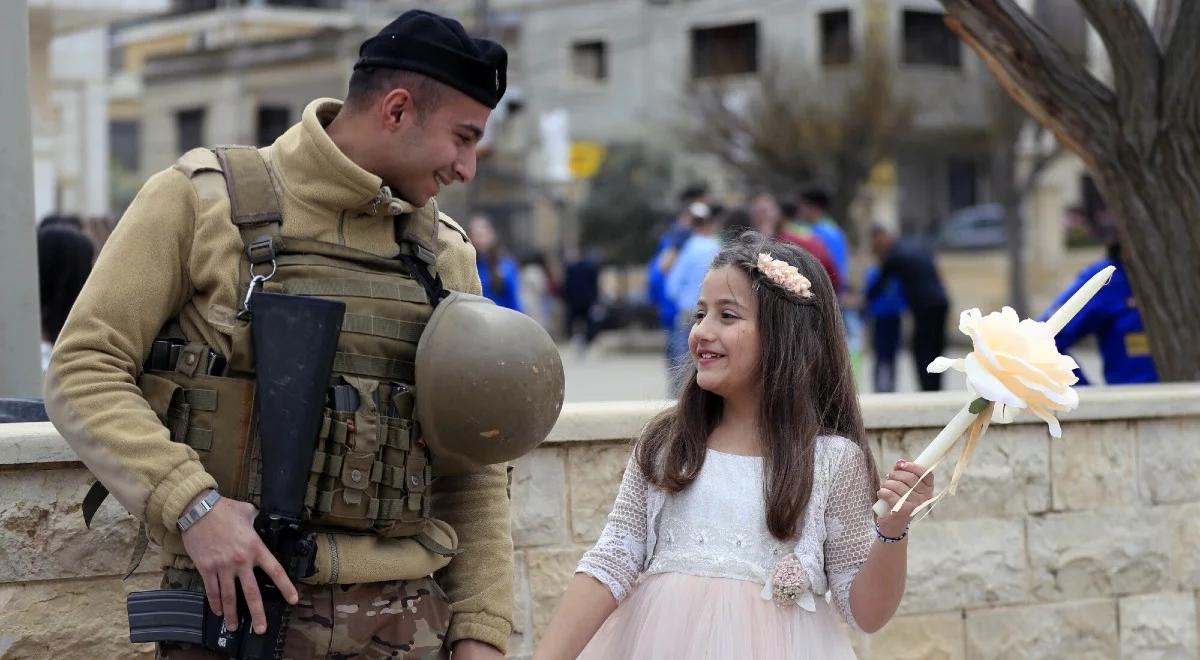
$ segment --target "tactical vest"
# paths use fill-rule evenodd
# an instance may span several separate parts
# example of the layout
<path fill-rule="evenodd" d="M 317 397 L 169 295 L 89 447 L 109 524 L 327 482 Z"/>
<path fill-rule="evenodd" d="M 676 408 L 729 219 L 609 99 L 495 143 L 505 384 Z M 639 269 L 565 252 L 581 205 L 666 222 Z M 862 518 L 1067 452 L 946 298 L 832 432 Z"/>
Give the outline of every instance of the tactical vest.
<path fill-rule="evenodd" d="M 435 213 L 395 216 L 396 238 L 402 253 L 393 260 L 337 244 L 284 237 L 280 230 L 284 224 L 272 170 L 256 148 L 226 147 L 214 150 L 222 170 L 233 221 L 244 242 L 240 288 L 247 301 L 255 290 L 339 300 L 347 306 L 316 451 L 308 482 L 305 516 L 311 529 L 416 538 L 429 548 L 425 530 L 430 515 L 431 457 L 421 437 L 415 411 L 414 359 L 419 338 L 443 291 L 435 270 L 438 226 Z M 254 399 L 253 349 L 248 329 L 234 334 L 231 355 L 222 356 L 204 345 L 182 336 L 177 323 L 170 323 L 155 342 L 139 384 L 147 401 L 170 431 L 172 440 L 192 446 L 224 495 L 258 504 L 262 460 L 259 454 Z M 204 170 L 192 173 L 194 185 Z"/>

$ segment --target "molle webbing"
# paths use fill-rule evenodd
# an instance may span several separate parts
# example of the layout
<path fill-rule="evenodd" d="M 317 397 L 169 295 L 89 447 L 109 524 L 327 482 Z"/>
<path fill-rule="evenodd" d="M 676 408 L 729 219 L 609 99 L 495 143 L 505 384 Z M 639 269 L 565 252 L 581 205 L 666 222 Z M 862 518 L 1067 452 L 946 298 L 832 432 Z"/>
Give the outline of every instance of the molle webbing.
<path fill-rule="evenodd" d="M 408 382 L 413 382 L 415 373 L 415 366 L 413 362 L 342 352 L 338 352 L 335 356 L 333 370 L 338 373 L 369 377 L 381 380 L 390 380 Z"/>
<path fill-rule="evenodd" d="M 413 343 L 417 343 L 425 327 L 423 323 L 393 319 L 376 316 L 347 313 L 344 318 L 342 328 L 343 332 L 362 334 L 388 339 L 393 339 Z"/>
<path fill-rule="evenodd" d="M 347 297 L 386 298 L 428 305 L 429 300 L 424 290 L 416 283 L 409 280 L 380 281 L 376 280 L 341 278 L 306 278 L 290 280 L 278 287 L 282 292 L 295 295 L 330 297 Z"/>

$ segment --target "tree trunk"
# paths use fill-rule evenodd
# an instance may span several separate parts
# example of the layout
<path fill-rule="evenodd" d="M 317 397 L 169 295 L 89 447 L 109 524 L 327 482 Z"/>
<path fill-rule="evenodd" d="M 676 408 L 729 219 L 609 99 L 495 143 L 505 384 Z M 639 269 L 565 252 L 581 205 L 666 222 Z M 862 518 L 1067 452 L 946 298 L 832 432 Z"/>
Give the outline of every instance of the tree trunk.
<path fill-rule="evenodd" d="M 1200 72 L 1195 63 L 1200 60 L 1200 2 L 1174 3 L 1174 27 L 1153 32 L 1133 0 L 1079 0 L 1092 26 L 1100 33 L 1113 63 L 1115 92 L 1095 79 L 1030 19 L 1013 0 L 940 0 L 949 13 L 948 25 L 980 55 L 1001 84 L 1020 105 L 1082 158 L 1116 219 L 1117 228 L 1127 256 L 1126 263 L 1159 377 L 1165 381 L 1200 380 Z"/>
<path fill-rule="evenodd" d="M 1173 142 L 1165 141 L 1153 163 L 1132 159 L 1126 162 L 1102 163 L 1092 170 L 1101 194 L 1118 218 L 1117 227 L 1126 254 L 1125 267 L 1128 271 L 1159 376 L 1164 381 L 1200 380 L 1200 187 L 1196 178 L 1200 173 L 1200 150 L 1182 137 Z"/>

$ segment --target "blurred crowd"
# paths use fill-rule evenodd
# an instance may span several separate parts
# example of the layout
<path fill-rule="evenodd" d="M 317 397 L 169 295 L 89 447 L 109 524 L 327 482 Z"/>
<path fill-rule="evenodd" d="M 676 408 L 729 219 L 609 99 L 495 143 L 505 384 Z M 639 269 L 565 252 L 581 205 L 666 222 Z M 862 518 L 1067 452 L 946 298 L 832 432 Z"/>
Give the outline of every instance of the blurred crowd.
<path fill-rule="evenodd" d="M 745 207 L 724 207 L 712 202 L 704 185 L 684 189 L 679 198 L 679 211 L 670 227 L 662 233 L 656 254 L 647 270 L 648 296 L 659 310 L 659 319 L 666 332 L 666 359 L 676 388 L 687 359 L 687 335 L 691 325 L 692 309 L 709 263 L 719 250 L 722 238 L 749 228 L 808 251 L 821 263 L 839 296 L 843 315 L 843 325 L 856 373 L 861 371 L 864 353 L 869 340 L 873 357 L 872 382 L 874 392 L 889 392 L 895 389 L 895 365 L 900 339 L 900 315 L 911 312 L 915 324 L 911 349 L 918 364 L 926 364 L 944 351 L 948 301 L 929 246 L 921 241 L 900 238 L 880 227 L 871 230 L 871 250 L 877 262 L 867 270 L 865 282 L 855 282 L 851 270 L 851 244 L 841 224 L 831 216 L 829 194 L 818 188 L 808 189 L 793 197 L 781 197 L 763 190 L 751 194 Z M 923 390 L 939 390 L 940 376 L 919 371 L 918 380 Z"/>
<path fill-rule="evenodd" d="M 930 241 L 874 227 L 868 231 L 866 250 L 854 251 L 842 224 L 830 214 L 829 194 L 815 187 L 790 197 L 759 190 L 746 196 L 744 205 L 722 205 L 714 200 L 705 185 L 692 185 L 678 194 L 676 211 L 665 219 L 653 254 L 635 291 L 615 291 L 605 284 L 606 264 L 597 249 L 567 250 L 559 259 L 538 251 L 526 251 L 517 256 L 505 244 L 493 221 L 485 215 L 472 216 L 465 226 L 477 253 L 477 265 L 484 295 L 498 304 L 530 315 L 563 343 L 572 345 L 581 356 L 602 332 L 631 326 L 660 333 L 672 394 L 687 358 L 687 338 L 701 282 L 723 241 L 749 228 L 807 250 L 821 263 L 838 294 L 855 371 L 877 393 L 897 390 L 896 366 L 902 349 L 910 351 L 921 390 L 940 390 L 942 376 L 925 372 L 924 366 L 944 352 L 950 305 Z M 1084 270 L 1038 318 L 1045 319 L 1097 271 L 1111 264 L 1117 269 L 1112 282 L 1056 339 L 1064 354 L 1084 339 L 1094 338 L 1102 359 L 1103 381 L 1110 384 L 1157 382 L 1149 344 L 1124 266 L 1125 254 L 1110 224 L 1099 235 L 1107 247 L 1106 256 Z M 117 223 L 114 219 L 51 215 L 41 221 L 37 233 L 43 366 L 102 245 Z M 852 254 L 869 254 L 870 262 L 852 270 Z M 1080 371 L 1081 383 L 1092 382 Z"/>

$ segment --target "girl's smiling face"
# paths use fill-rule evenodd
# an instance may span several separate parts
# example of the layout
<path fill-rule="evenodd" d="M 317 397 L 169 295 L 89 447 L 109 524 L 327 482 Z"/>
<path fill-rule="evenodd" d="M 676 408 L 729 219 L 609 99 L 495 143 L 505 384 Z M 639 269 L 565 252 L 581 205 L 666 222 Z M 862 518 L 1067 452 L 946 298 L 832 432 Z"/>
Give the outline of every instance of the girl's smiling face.
<path fill-rule="evenodd" d="M 697 369 L 697 384 L 703 389 L 725 398 L 746 394 L 759 387 L 760 349 L 757 321 L 757 300 L 748 275 L 739 268 L 727 266 L 708 271 L 703 283 L 693 325 L 689 335 L 689 349 Z"/>

